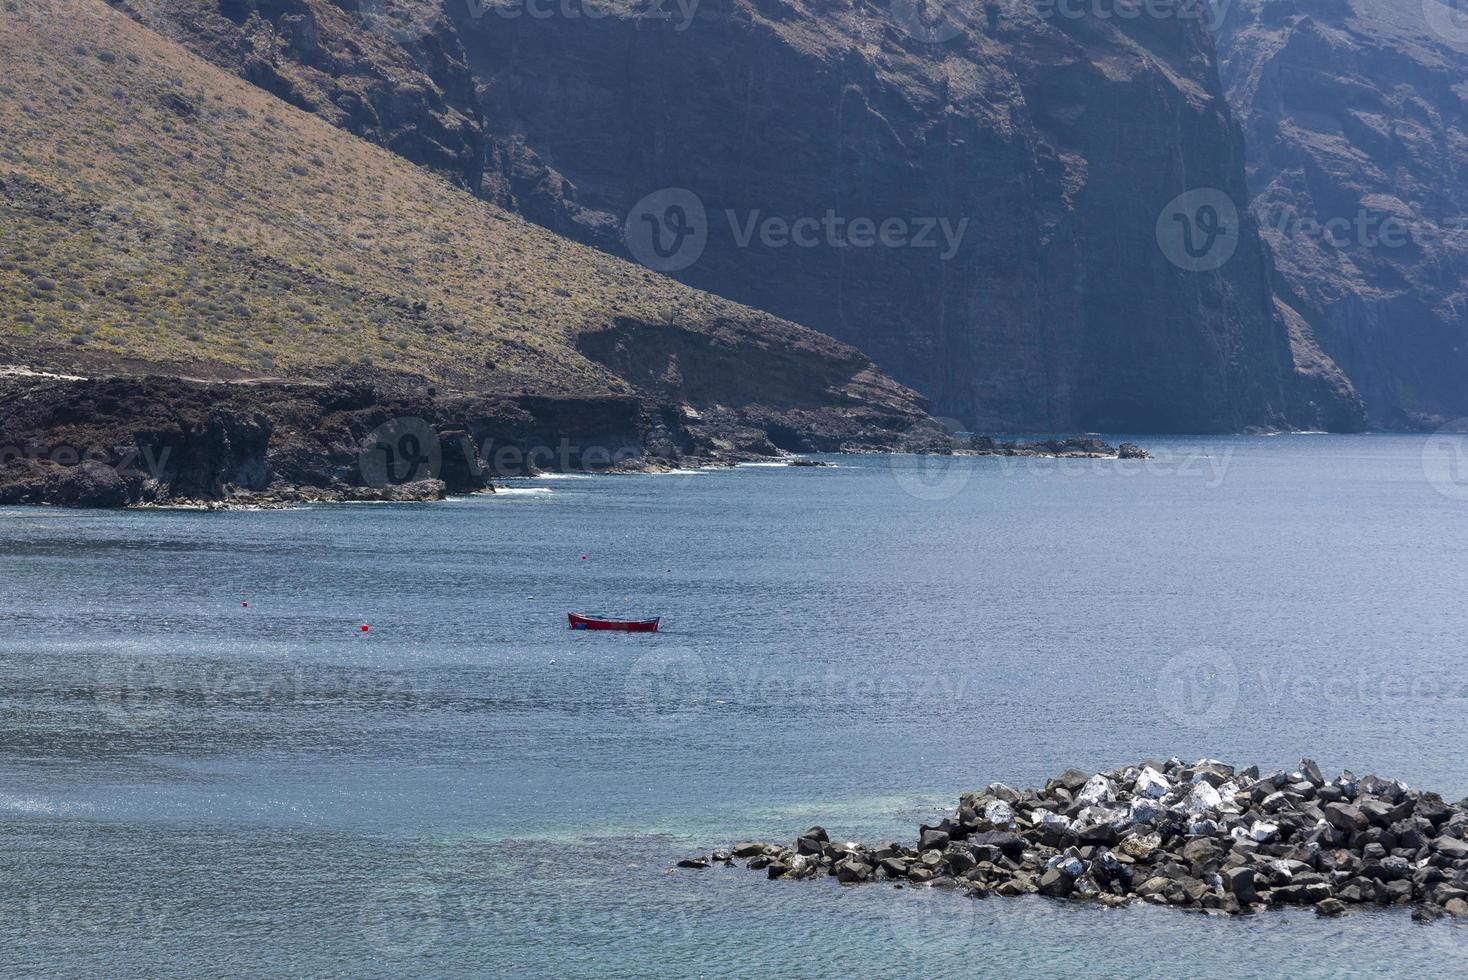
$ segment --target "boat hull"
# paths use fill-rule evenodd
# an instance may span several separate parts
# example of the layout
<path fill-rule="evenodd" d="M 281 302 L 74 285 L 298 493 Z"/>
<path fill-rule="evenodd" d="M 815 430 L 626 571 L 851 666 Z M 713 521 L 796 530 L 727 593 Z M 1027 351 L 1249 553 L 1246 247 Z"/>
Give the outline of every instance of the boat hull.
<path fill-rule="evenodd" d="M 660 618 L 645 620 L 622 620 L 588 616 L 568 612 L 568 619 L 571 630 L 635 632 L 640 633 L 654 633 L 659 631 Z"/>

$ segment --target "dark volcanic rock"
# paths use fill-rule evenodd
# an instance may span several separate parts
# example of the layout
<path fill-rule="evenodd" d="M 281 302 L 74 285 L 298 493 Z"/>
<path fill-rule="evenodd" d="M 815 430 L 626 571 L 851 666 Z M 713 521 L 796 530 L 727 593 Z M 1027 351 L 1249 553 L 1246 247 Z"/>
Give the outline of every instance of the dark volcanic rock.
<path fill-rule="evenodd" d="M 1010 896 L 1034 893 L 1119 906 L 1133 899 L 1203 911 L 1238 913 L 1281 905 L 1312 906 L 1321 916 L 1337 916 L 1355 904 L 1416 905 L 1416 920 L 1468 914 L 1468 809 L 1374 776 L 1359 781 L 1348 772 L 1328 782 L 1312 761 L 1303 759 L 1299 771 L 1260 776 L 1256 767 L 1241 770 L 1207 759 L 1189 766 L 1173 758 L 1090 776 L 1072 769 L 1040 790 L 1020 793 L 996 785 L 960 798 L 961 828 L 983 825 L 981 814 L 1004 808 L 1017 831 L 981 831 L 958 843 L 948 839 L 953 820 L 922 829 L 918 853 L 890 844 L 872 852 L 858 844 L 844 844 L 807 857 L 788 849 L 742 844 L 734 852 L 749 856 L 750 869 L 768 869 L 771 877 L 810 877 L 822 872 L 850 885 L 875 877 L 931 885 L 959 883 L 972 891 Z M 1366 815 L 1384 805 L 1397 826 L 1420 808 L 1453 830 L 1427 844 L 1403 847 Z M 1353 802 L 1331 801 L 1323 811 L 1299 791 L 1335 787 Z M 1112 841 L 1086 841 L 1077 826 L 1108 828 Z M 1341 837 L 1326 848 L 1314 838 L 1324 830 Z"/>
<path fill-rule="evenodd" d="M 1282 295 L 1305 319 L 1321 349 L 1350 377 L 1376 426 L 1424 427 L 1468 413 L 1468 185 L 1462 177 L 1464 147 L 1468 145 L 1468 35 L 1439 0 L 1236 0 L 1225 6 L 1217 41 L 1227 93 L 1245 129 L 1254 211 L 1279 268 Z"/>
<path fill-rule="evenodd" d="M 821 406 L 819 396 L 788 406 L 751 404 L 687 415 L 677 407 L 628 396 L 444 396 L 427 393 L 416 379 L 342 379 L 329 383 L 209 383 L 154 377 L 73 381 L 38 377 L 4 377 L 0 379 L 0 503 L 109 507 L 143 504 L 284 504 L 312 500 L 429 500 L 490 489 L 491 476 L 514 476 L 549 470 L 629 470 L 736 461 L 777 453 L 765 433 L 775 425 L 830 450 L 883 448 L 898 440 L 911 420 L 849 401 L 844 407 Z M 811 351 L 811 363 L 820 370 L 820 355 Z"/>
<path fill-rule="evenodd" d="M 1012 457 L 1101 458 L 1112 458 L 1132 460 L 1149 459 L 1151 455 L 1133 443 L 1124 443 L 1120 448 L 1112 446 L 1102 440 L 1089 437 L 1076 437 L 1029 442 L 1001 442 L 990 436 L 975 436 L 970 439 L 967 451 L 977 455 L 992 455 Z"/>

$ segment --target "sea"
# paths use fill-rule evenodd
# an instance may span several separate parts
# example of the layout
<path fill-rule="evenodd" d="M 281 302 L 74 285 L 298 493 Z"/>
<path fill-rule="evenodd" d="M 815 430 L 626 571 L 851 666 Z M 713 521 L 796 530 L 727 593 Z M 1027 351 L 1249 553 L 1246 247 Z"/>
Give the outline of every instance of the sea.
<path fill-rule="evenodd" d="M 1226 918 L 1143 905 L 1114 910 L 1037 898 L 975 900 L 951 891 L 769 880 L 744 868 L 675 869 L 677 861 L 743 840 L 790 841 L 814 824 L 841 840 L 906 841 L 990 781 L 1032 787 L 1072 766 L 1092 772 L 1172 756 L 1287 768 L 1310 756 L 1326 770 L 1388 775 L 1455 800 L 1468 796 L 1468 464 L 1455 435 L 1133 438 L 1155 455 L 1146 461 L 825 455 L 823 467 L 752 466 L 650 475 L 569 474 L 510 482 L 500 492 L 432 504 L 330 505 L 250 512 L 0 509 L 0 972 L 7 976 L 913 977 L 918 976 L 1462 976 L 1468 973 L 1468 926 L 1415 924 L 1403 908 L 1321 919 L 1307 909 Z M 657 635 L 571 632 L 568 611 L 663 618 Z"/>

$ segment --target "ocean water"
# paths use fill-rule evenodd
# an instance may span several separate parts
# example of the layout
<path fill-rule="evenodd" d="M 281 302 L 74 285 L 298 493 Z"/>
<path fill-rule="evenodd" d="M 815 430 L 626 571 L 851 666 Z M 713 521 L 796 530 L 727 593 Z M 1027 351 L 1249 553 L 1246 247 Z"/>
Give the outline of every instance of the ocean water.
<path fill-rule="evenodd" d="M 0 511 L 0 971 L 7 975 L 919 976 L 926 975 L 1462 976 L 1468 969 L 1468 928 L 1414 925 L 1401 909 L 1322 921 L 1307 910 L 1221 919 L 1144 906 L 1110 911 L 1037 899 L 970 900 L 948 892 L 769 881 L 743 868 L 671 871 L 678 858 L 743 839 L 789 840 L 814 822 L 853 840 L 902 839 L 990 780 L 1032 786 L 1070 766 L 1094 769 L 1172 755 L 1281 766 L 1310 754 L 1329 770 L 1379 771 L 1457 799 L 1466 795 L 1468 485 L 1433 441 L 1408 436 L 1147 439 L 1153 462 L 833 457 L 834 467 L 522 480 L 505 493 L 432 505 L 326 506 L 268 513 Z M 567 610 L 666 617 L 656 637 L 571 633 Z"/>

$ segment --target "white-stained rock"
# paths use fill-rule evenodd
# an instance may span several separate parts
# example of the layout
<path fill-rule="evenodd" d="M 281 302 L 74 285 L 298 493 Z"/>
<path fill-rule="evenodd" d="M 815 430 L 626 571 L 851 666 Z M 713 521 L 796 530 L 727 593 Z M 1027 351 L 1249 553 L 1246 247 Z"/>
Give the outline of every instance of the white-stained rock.
<path fill-rule="evenodd" d="M 996 825 L 1007 825 L 1012 824 L 1015 818 L 1014 811 L 1010 804 L 1002 800 L 995 800 L 987 805 L 984 811 L 984 818 L 989 822 Z"/>
<path fill-rule="evenodd" d="M 1249 835 L 1251 839 L 1261 843 L 1265 843 L 1274 839 L 1279 833 L 1279 825 L 1265 821 L 1258 821 L 1250 828 Z"/>
<path fill-rule="evenodd" d="M 1076 801 L 1083 805 L 1092 805 L 1108 803 L 1115 801 L 1117 793 L 1116 785 L 1104 775 L 1098 774 L 1091 777 L 1077 795 Z"/>
<path fill-rule="evenodd" d="M 1184 808 L 1190 813 L 1203 813 L 1217 809 L 1221 802 L 1220 794 L 1214 787 L 1206 782 L 1196 782 L 1184 802 Z"/>
<path fill-rule="evenodd" d="M 1136 780 L 1134 792 L 1140 797 L 1156 800 L 1165 797 L 1171 788 L 1171 784 L 1165 776 L 1149 766 L 1142 769 Z"/>

